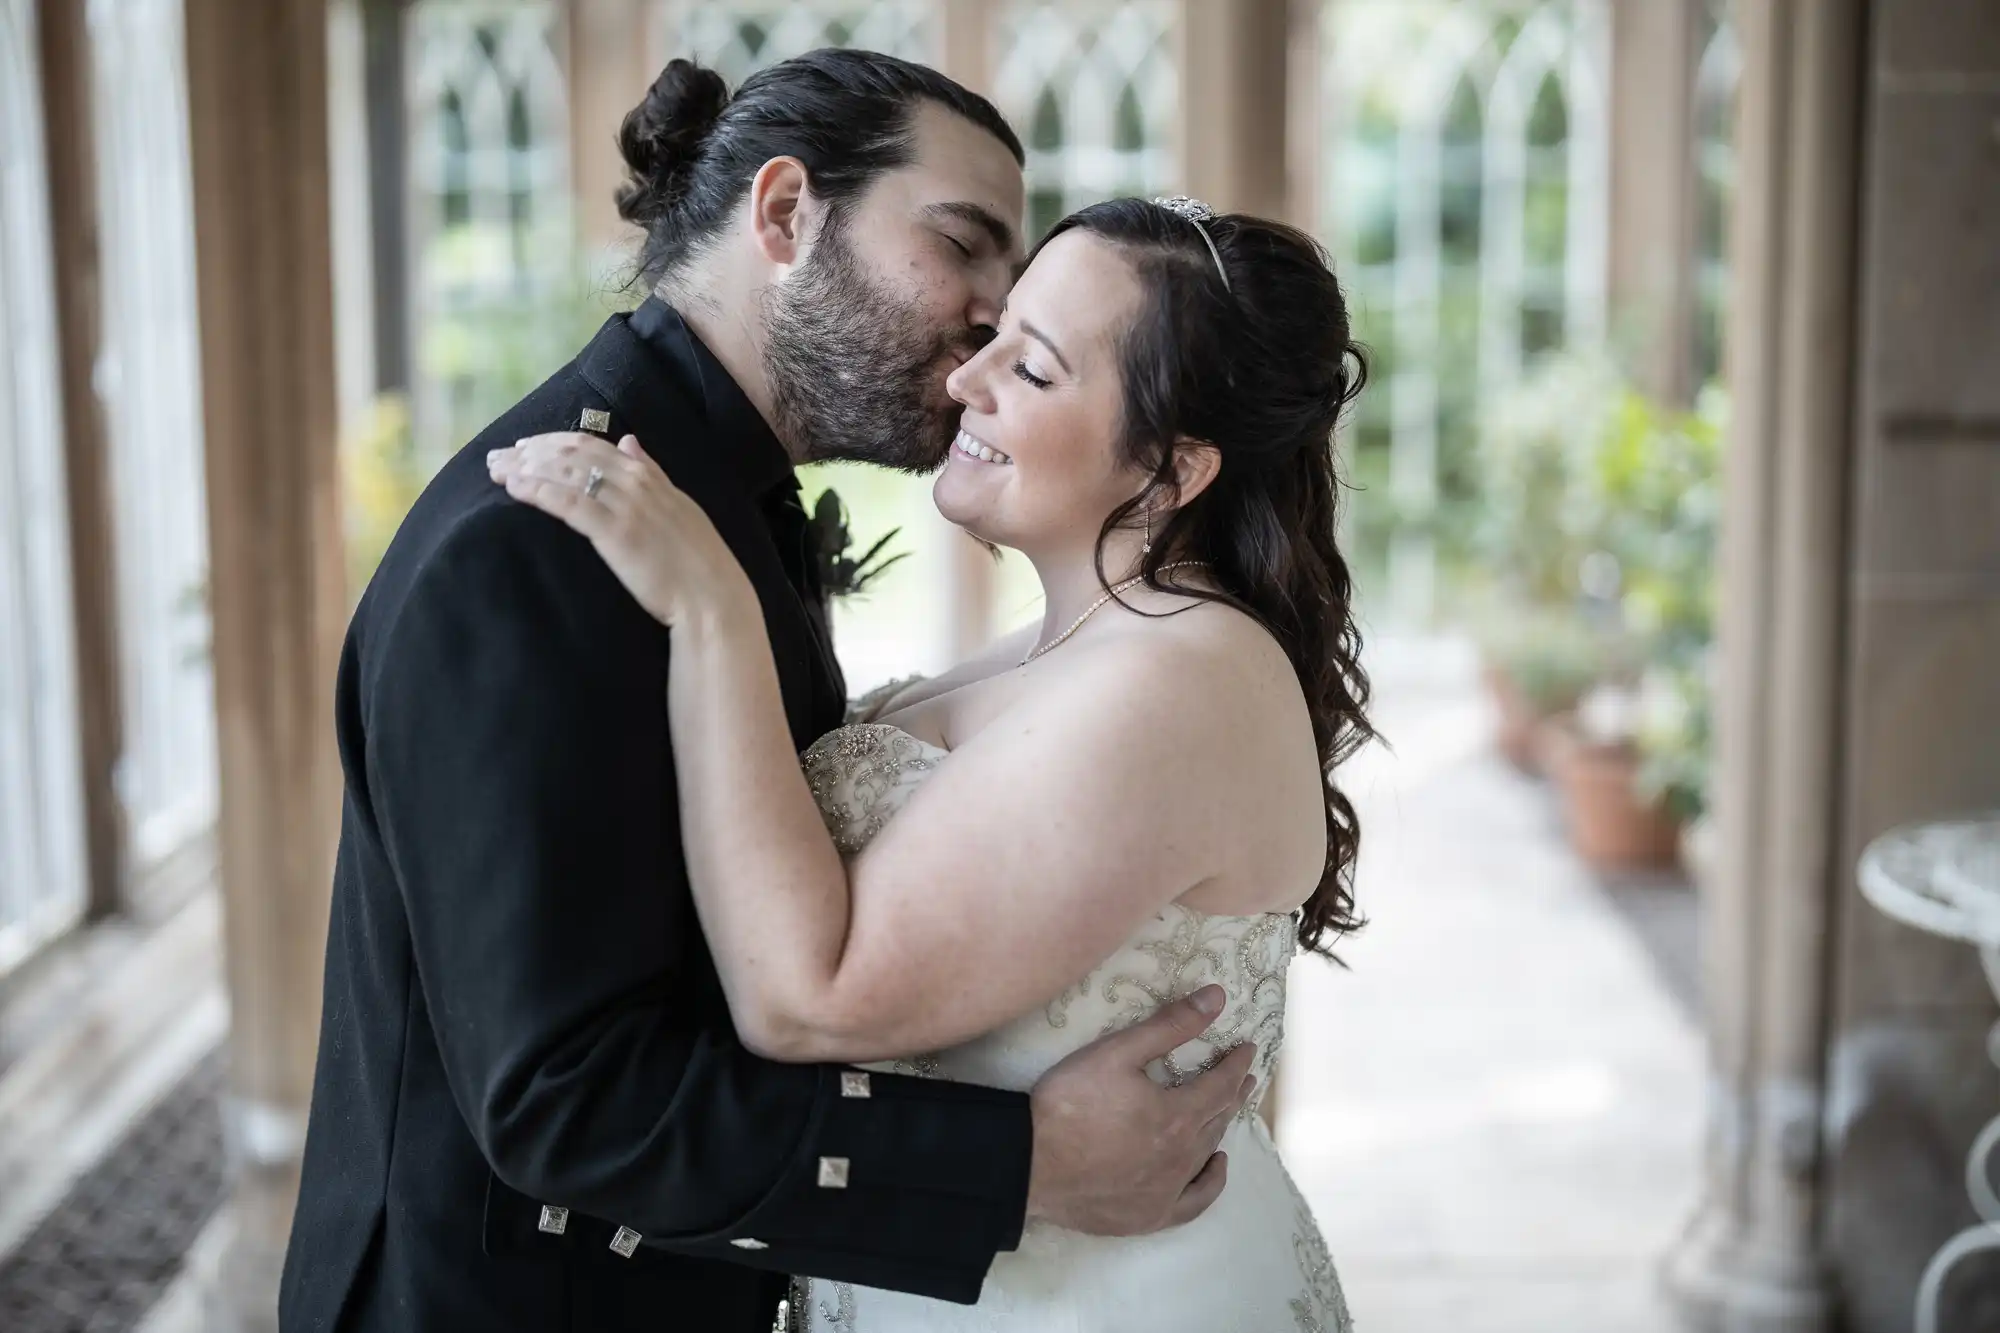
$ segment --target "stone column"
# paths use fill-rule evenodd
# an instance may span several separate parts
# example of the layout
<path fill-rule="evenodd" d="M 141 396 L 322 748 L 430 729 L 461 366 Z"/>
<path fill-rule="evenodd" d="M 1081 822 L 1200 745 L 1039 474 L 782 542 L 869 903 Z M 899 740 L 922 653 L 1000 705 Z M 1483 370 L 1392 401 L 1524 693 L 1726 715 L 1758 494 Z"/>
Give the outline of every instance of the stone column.
<path fill-rule="evenodd" d="M 210 1329 L 274 1329 L 276 1281 L 290 1224 L 318 1029 L 320 981 L 341 784 L 331 725 L 334 672 L 346 610 L 336 472 L 336 380 L 328 178 L 327 14 L 324 0 L 185 0 L 186 43 L 220 775 L 219 853 L 231 1028 L 229 1089 L 223 1113 L 233 1176 L 217 1273 L 209 1273 Z"/>
<path fill-rule="evenodd" d="M 1182 75 L 1180 143 L 1183 189 L 1223 212 L 1239 211 L 1290 219 L 1293 205 L 1288 179 L 1288 77 L 1294 16 L 1288 0 L 1181 0 L 1178 26 Z"/>
<path fill-rule="evenodd" d="M 115 788 L 115 770 L 124 745 L 113 497 L 103 410 L 92 381 L 100 348 L 101 294 L 91 65 L 87 9 L 68 0 L 41 0 L 37 10 L 53 263 L 74 619 L 89 916 L 96 919 L 123 907 L 128 849 L 124 813 Z"/>
<path fill-rule="evenodd" d="M 1696 287 L 1694 232 L 1697 191 L 1693 147 L 1693 93 L 1698 50 L 1700 0 L 1615 0 L 1611 10 L 1609 292 L 1613 334 L 1625 349 L 1627 363 L 1641 389 L 1669 403 L 1687 403 L 1694 393 L 1692 358 Z"/>
<path fill-rule="evenodd" d="M 614 197 L 625 176 L 624 162 L 616 141 L 624 116 L 641 102 L 659 69 L 652 67 L 647 39 L 649 0 L 570 0 L 567 6 L 569 71 L 571 179 L 575 199 L 578 242 L 600 273 L 609 273 L 625 262 L 640 233 L 617 217 Z"/>
<path fill-rule="evenodd" d="M 1985 0 L 1902 0 L 1874 4 L 1866 74 L 1861 227 L 1857 445 L 1840 840 L 1829 1066 L 1827 1243 L 1839 1270 L 1849 1333 L 1908 1333 L 1922 1267 L 1949 1235 L 1978 1221 L 1965 1195 L 1965 1157 L 1976 1133 L 2000 1108 L 2000 1080 L 1987 1051 L 1995 1001 L 1970 948 L 1893 924 L 1854 891 L 1851 870 L 1866 841 L 1900 823 L 2000 808 L 2000 375 L 2000 58 L 2000 7 Z M 1939 1333 L 2000 1328 L 2000 1257 L 1963 1261 L 1946 1280 Z"/>
<path fill-rule="evenodd" d="M 1834 1287 L 1821 1250 L 1823 1078 L 1833 903 L 1848 874 L 1838 855 L 1843 634 L 1849 551 L 1846 510 L 1854 450 L 1852 372 L 1858 315 L 1853 277 L 1860 140 L 1856 110 L 1863 41 L 1863 0 L 1768 0 L 1739 8 L 1745 57 L 1739 136 L 1741 180 L 1732 240 L 1737 278 L 1728 337 L 1732 401 L 1723 546 L 1716 798 L 1719 858 L 1706 903 L 1704 948 L 1712 1082 L 1705 1202 L 1669 1265 L 1669 1284 L 1701 1326 L 1736 1333 L 1819 1333 L 1832 1327 Z"/>
<path fill-rule="evenodd" d="M 1291 0 L 1288 6 L 1285 63 L 1285 207 L 1281 217 L 1314 235 L 1324 236 L 1323 192 L 1331 165 L 1326 123 L 1326 47 L 1324 36 L 1328 10 L 1322 0 Z"/>

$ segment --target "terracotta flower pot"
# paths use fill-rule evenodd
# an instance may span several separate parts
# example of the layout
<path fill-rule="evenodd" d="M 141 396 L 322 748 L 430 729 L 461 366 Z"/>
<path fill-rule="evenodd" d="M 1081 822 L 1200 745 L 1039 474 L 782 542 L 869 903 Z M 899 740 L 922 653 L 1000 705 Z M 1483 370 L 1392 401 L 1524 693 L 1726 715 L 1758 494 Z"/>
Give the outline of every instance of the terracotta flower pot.
<path fill-rule="evenodd" d="M 1572 708 L 1553 713 L 1542 715 L 1534 725 L 1530 741 L 1534 764 L 1538 772 L 1552 780 L 1559 774 L 1565 755 L 1576 743 L 1576 714 Z"/>
<path fill-rule="evenodd" d="M 1536 734 L 1542 718 L 1525 694 L 1500 670 L 1490 665 L 1481 669 L 1484 683 L 1498 714 L 1497 746 L 1504 757 L 1518 770 L 1530 776 L 1539 776 L 1542 772 Z"/>
<path fill-rule="evenodd" d="M 1677 861 L 1680 827 L 1658 802 L 1643 802 L 1636 793 L 1639 759 L 1628 745 L 1589 742 L 1567 732 L 1554 748 L 1552 773 L 1561 795 L 1569 838 L 1576 853 L 1595 870 L 1605 872 L 1671 868 Z"/>

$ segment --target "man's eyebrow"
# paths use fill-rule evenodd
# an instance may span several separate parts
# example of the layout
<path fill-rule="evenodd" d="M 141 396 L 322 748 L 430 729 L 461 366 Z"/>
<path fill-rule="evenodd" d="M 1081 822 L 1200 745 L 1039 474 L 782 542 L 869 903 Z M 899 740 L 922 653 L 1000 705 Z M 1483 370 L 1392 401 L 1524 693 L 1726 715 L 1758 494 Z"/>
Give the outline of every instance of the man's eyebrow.
<path fill-rule="evenodd" d="M 1008 223 L 983 206 L 969 201 L 948 201 L 930 204 L 922 211 L 928 216 L 953 218 L 976 225 L 986 233 L 1001 254 L 1010 253 L 1017 244 L 1014 230 Z"/>
<path fill-rule="evenodd" d="M 1047 335 L 1023 319 L 1018 325 L 1022 333 L 1042 343 L 1051 353 L 1067 373 L 1074 375 L 1074 371 L 1052 339 Z"/>

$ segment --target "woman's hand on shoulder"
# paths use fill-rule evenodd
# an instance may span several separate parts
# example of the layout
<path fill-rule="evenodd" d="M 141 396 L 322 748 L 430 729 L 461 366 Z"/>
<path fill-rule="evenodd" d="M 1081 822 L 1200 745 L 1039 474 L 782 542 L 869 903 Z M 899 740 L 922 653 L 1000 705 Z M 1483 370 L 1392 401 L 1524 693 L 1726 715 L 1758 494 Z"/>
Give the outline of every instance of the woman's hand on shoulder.
<path fill-rule="evenodd" d="M 732 552 L 699 504 L 677 488 L 631 434 L 614 447 L 599 437 L 580 432 L 556 432 L 526 438 L 488 454 L 489 474 L 515 498 L 558 518 L 589 539 L 616 577 L 650 614 L 670 628 L 682 628 L 709 615 L 755 604 L 755 593 Z"/>

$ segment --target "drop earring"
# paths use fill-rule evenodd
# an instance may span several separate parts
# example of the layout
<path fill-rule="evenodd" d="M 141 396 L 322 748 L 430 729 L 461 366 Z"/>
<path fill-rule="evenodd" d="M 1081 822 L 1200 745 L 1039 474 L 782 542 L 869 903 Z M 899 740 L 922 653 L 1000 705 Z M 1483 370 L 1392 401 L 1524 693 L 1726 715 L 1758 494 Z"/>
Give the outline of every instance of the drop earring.
<path fill-rule="evenodd" d="M 1142 556 L 1148 556 L 1152 553 L 1151 532 L 1151 515 L 1149 510 L 1146 515 L 1145 522 L 1145 534 L 1142 546 Z"/>

